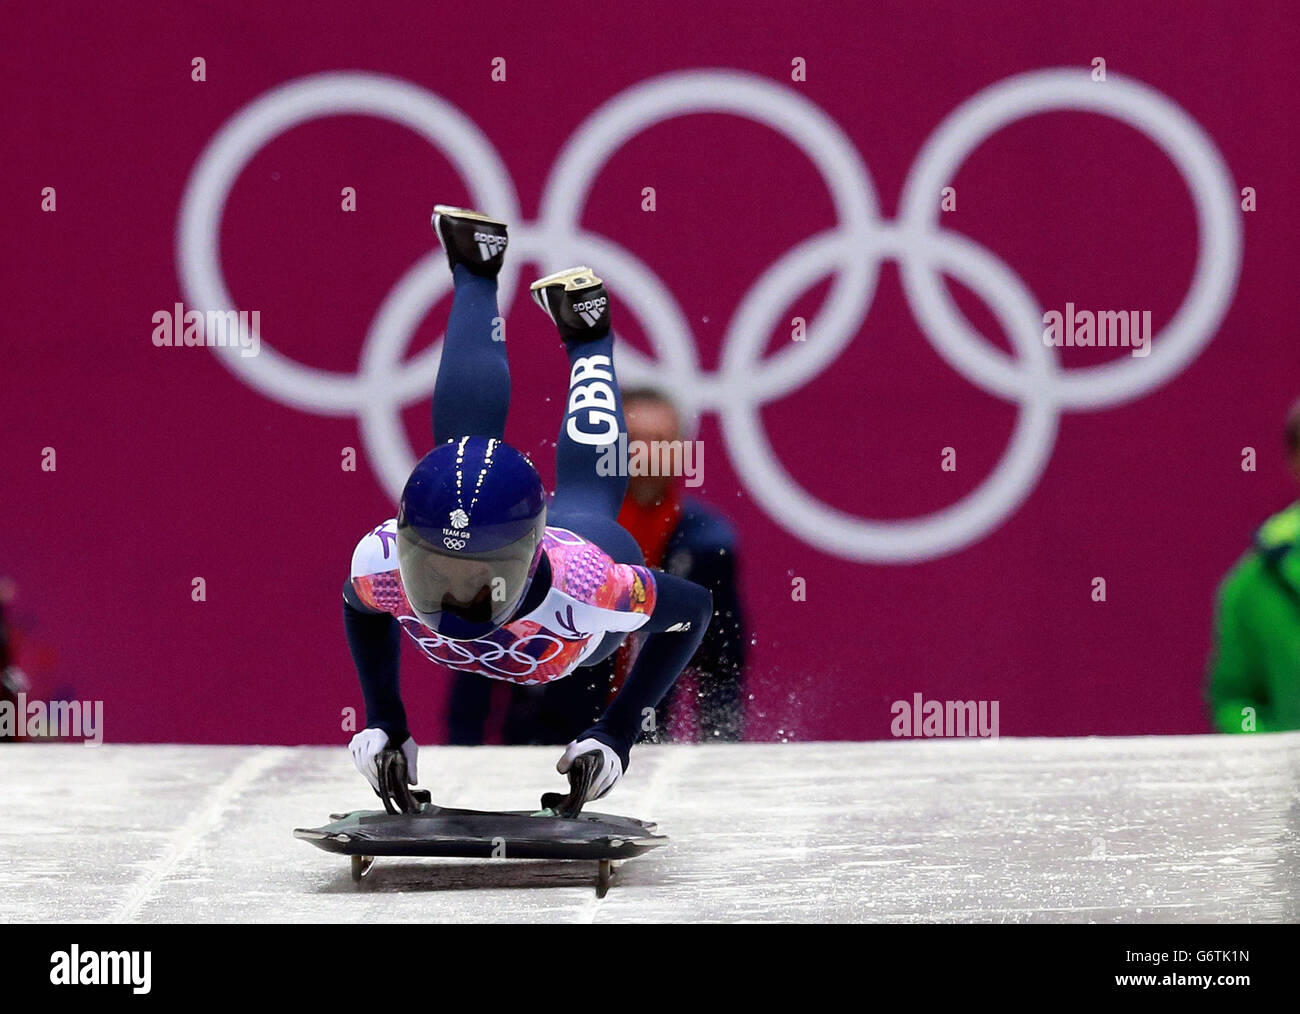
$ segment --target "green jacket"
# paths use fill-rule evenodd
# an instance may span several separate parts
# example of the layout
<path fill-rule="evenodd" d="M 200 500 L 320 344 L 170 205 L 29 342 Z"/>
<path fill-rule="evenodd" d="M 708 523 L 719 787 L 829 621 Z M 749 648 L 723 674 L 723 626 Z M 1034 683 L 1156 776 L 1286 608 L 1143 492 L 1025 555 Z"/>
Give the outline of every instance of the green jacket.
<path fill-rule="evenodd" d="M 1266 521 L 1256 533 L 1253 547 L 1236 564 L 1220 585 L 1217 601 L 1214 646 L 1210 666 L 1208 694 L 1213 725 L 1221 732 L 1300 730 L 1300 501 Z M 1242 709 L 1253 709 L 1253 730 L 1250 714 Z"/>

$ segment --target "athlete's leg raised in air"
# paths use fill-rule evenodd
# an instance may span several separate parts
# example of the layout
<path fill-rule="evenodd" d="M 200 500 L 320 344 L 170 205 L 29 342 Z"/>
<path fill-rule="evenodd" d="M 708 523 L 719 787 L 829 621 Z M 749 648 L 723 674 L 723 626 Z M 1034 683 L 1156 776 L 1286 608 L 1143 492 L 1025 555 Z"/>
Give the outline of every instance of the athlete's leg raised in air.
<path fill-rule="evenodd" d="M 617 562 L 643 565 L 643 554 L 632 536 L 616 522 L 628 482 L 622 468 L 600 467 L 602 458 L 613 453 L 620 434 L 626 433 L 621 396 L 613 361 L 613 335 L 610 329 L 608 299 L 601 280 L 584 267 L 553 274 L 532 284 L 533 296 L 556 324 L 570 362 L 570 375 L 566 409 L 557 442 L 555 496 L 547 522 L 573 531 L 594 542 Z"/>
<path fill-rule="evenodd" d="M 433 228 L 448 256 L 454 283 L 454 292 L 433 399 L 433 429 L 435 445 L 466 436 L 503 437 L 510 395 L 510 382 L 503 328 L 497 302 L 497 277 L 507 244 L 507 225 L 471 212 L 439 205 L 433 215 Z"/>

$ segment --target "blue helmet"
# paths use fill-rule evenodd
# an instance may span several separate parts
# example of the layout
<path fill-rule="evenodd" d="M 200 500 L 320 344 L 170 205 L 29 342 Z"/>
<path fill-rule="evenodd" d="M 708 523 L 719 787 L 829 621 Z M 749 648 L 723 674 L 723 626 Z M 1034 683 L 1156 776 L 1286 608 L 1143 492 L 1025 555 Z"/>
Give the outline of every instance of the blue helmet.
<path fill-rule="evenodd" d="M 540 560 L 546 521 L 546 503 L 542 481 L 528 458 L 502 440 L 470 435 L 436 447 L 418 462 L 404 487 L 398 514 L 398 563 L 406 596 L 421 623 L 450 640 L 472 640 L 495 631 L 509 619 L 525 596 Z"/>

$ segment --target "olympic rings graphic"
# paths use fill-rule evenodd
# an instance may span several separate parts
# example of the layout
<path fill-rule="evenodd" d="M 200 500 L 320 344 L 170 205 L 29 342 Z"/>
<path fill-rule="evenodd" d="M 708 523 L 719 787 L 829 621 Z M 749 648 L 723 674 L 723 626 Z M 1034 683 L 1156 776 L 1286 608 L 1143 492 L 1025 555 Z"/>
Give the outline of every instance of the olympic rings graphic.
<path fill-rule="evenodd" d="M 224 124 L 201 155 L 188 182 L 178 221 L 177 256 L 186 302 L 202 311 L 233 308 L 217 251 L 225 200 L 243 168 L 262 146 L 293 126 L 324 116 L 361 113 L 405 125 L 443 152 L 465 179 L 475 204 L 510 222 L 513 257 L 501 274 L 502 313 L 508 312 L 522 261 L 535 260 L 548 272 L 579 262 L 598 264 L 627 312 L 635 314 L 656 353 L 653 361 L 624 346 L 619 369 L 633 384 L 653 379 L 677 393 L 688 416 L 717 412 L 735 471 L 761 508 L 790 534 L 830 554 L 860 562 L 909 563 L 943 556 L 978 541 L 1013 514 L 1041 478 L 1051 454 L 1061 412 L 1103 409 L 1139 398 L 1180 373 L 1213 336 L 1231 303 L 1240 271 L 1242 237 L 1233 182 L 1219 150 L 1190 115 L 1156 89 L 1113 73 L 1103 86 L 1085 70 L 1061 68 L 1026 72 L 986 87 L 949 114 L 924 144 L 905 181 L 898 219 L 882 220 L 871 176 L 847 136 L 820 107 L 786 88 L 752 74 L 728 70 L 686 70 L 643 81 L 605 102 L 569 137 L 546 183 L 537 222 L 521 222 L 517 195 L 501 157 L 474 123 L 445 100 L 406 81 L 366 73 L 325 73 L 290 82 L 253 101 Z M 1195 204 L 1199 247 L 1192 281 L 1181 306 L 1154 340 L 1151 355 L 1065 371 L 1041 338 L 1042 310 L 1019 276 L 987 249 L 938 225 L 939 195 L 971 152 L 1000 128 L 1025 117 L 1061 109 L 1109 115 L 1143 133 L 1165 152 L 1183 177 Z M 1018 405 L 1019 414 L 1008 448 L 995 470 L 966 498 L 926 516 L 899 521 L 873 521 L 832 508 L 803 489 L 776 457 L 760 421 L 761 405 L 795 391 L 829 366 L 856 336 L 871 306 L 881 263 L 898 260 L 906 298 L 928 341 L 948 365 L 985 392 Z M 795 244 L 760 276 L 741 300 L 726 330 L 718 368 L 702 370 L 689 321 L 671 294 L 643 262 L 608 238 L 580 228 L 582 212 L 599 170 L 628 139 L 665 120 L 698 113 L 725 113 L 749 119 L 781 133 L 811 160 L 831 195 L 838 225 Z M 327 415 L 354 414 L 379 479 L 396 499 L 415 461 L 400 422 L 401 409 L 432 391 L 441 343 L 403 364 L 402 358 L 420 321 L 451 285 L 436 248 L 402 275 L 379 307 L 364 340 L 355 376 L 316 369 L 281 356 L 263 340 L 259 357 L 242 357 L 237 347 L 212 348 L 227 368 L 263 394 L 290 406 Z M 825 305 L 806 329 L 817 338 L 762 356 L 780 315 L 798 294 L 834 274 Z M 942 280 L 948 274 L 984 299 L 1012 342 L 1014 357 L 987 344 L 956 306 Z"/>

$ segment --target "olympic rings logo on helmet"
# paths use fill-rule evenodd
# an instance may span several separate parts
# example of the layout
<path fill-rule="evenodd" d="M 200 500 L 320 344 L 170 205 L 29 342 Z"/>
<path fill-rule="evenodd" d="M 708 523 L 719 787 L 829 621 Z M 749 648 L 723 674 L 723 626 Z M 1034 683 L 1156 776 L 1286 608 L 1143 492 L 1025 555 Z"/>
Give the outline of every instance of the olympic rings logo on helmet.
<path fill-rule="evenodd" d="M 460 539 L 454 539 L 450 537 L 444 537 L 443 542 L 446 547 L 453 550 L 460 550 L 464 548 L 466 544 L 466 540 Z"/>
<path fill-rule="evenodd" d="M 546 183 L 538 221 L 521 221 L 518 199 L 502 159 L 476 125 L 447 101 L 406 81 L 372 73 L 324 73 L 289 82 L 251 102 L 226 122 L 201 155 L 187 184 L 178 222 L 177 255 L 186 301 L 202 311 L 234 307 L 221 270 L 218 248 L 225 200 L 241 171 L 264 144 L 296 125 L 324 116 L 360 114 L 398 122 L 424 137 L 454 164 L 477 206 L 510 222 L 514 250 L 499 276 L 503 315 L 513 300 L 520 264 L 533 260 L 549 272 L 574 262 L 597 263 L 655 349 L 654 362 L 623 346 L 621 373 L 634 384 L 653 378 L 678 394 L 687 416 L 716 412 L 736 474 L 766 514 L 793 536 L 834 555 L 853 561 L 903 563 L 940 557 L 976 542 L 1007 519 L 1033 490 L 1050 457 L 1061 412 L 1101 409 L 1136 399 L 1179 374 L 1211 339 L 1230 305 L 1240 271 L 1242 238 L 1233 183 L 1220 152 L 1194 119 L 1157 89 L 1115 74 L 1101 87 L 1083 69 L 1057 68 L 1023 73 L 995 83 L 958 106 L 927 139 L 905 181 L 898 220 L 883 220 L 868 170 L 842 129 L 817 104 L 763 77 L 733 70 L 689 70 L 649 79 L 611 98 L 584 121 L 567 141 Z M 1185 179 L 1195 205 L 1199 245 L 1192 283 L 1181 305 L 1153 342 L 1152 355 L 1066 371 L 1041 339 L 1041 309 L 1021 278 L 984 246 L 938 226 L 939 196 L 968 155 L 990 135 L 1020 118 L 1055 110 L 1081 110 L 1111 116 L 1142 132 L 1165 152 Z M 776 456 L 761 423 L 761 406 L 801 387 L 831 364 L 856 335 L 871 306 L 881 263 L 898 261 L 905 296 L 928 341 L 948 364 L 983 391 L 1020 406 L 1006 455 L 988 477 L 962 500 L 923 517 L 888 521 L 869 520 L 832 508 L 803 489 Z M 701 367 L 688 318 L 663 284 L 633 253 L 578 224 L 596 175 L 618 149 L 637 133 L 666 120 L 697 113 L 727 113 L 769 126 L 795 144 L 813 163 L 830 192 L 839 224 L 792 246 L 767 269 L 742 298 L 726 329 L 719 365 L 710 372 Z M 242 357 L 236 347 L 212 347 L 225 366 L 262 394 L 298 409 L 329 415 L 355 414 L 373 467 L 395 498 L 416 460 L 401 424 L 401 408 L 430 395 L 442 343 L 403 363 L 402 359 L 419 322 L 451 286 L 441 251 L 435 247 L 401 276 L 378 309 L 365 338 L 357 375 L 315 369 L 280 355 L 263 340 L 259 357 Z M 833 273 L 834 280 L 819 315 L 808 326 L 819 338 L 762 357 L 777 320 L 793 298 Z M 989 346 L 962 315 L 942 281 L 946 273 L 984 299 L 1012 342 L 1014 357 Z"/>

